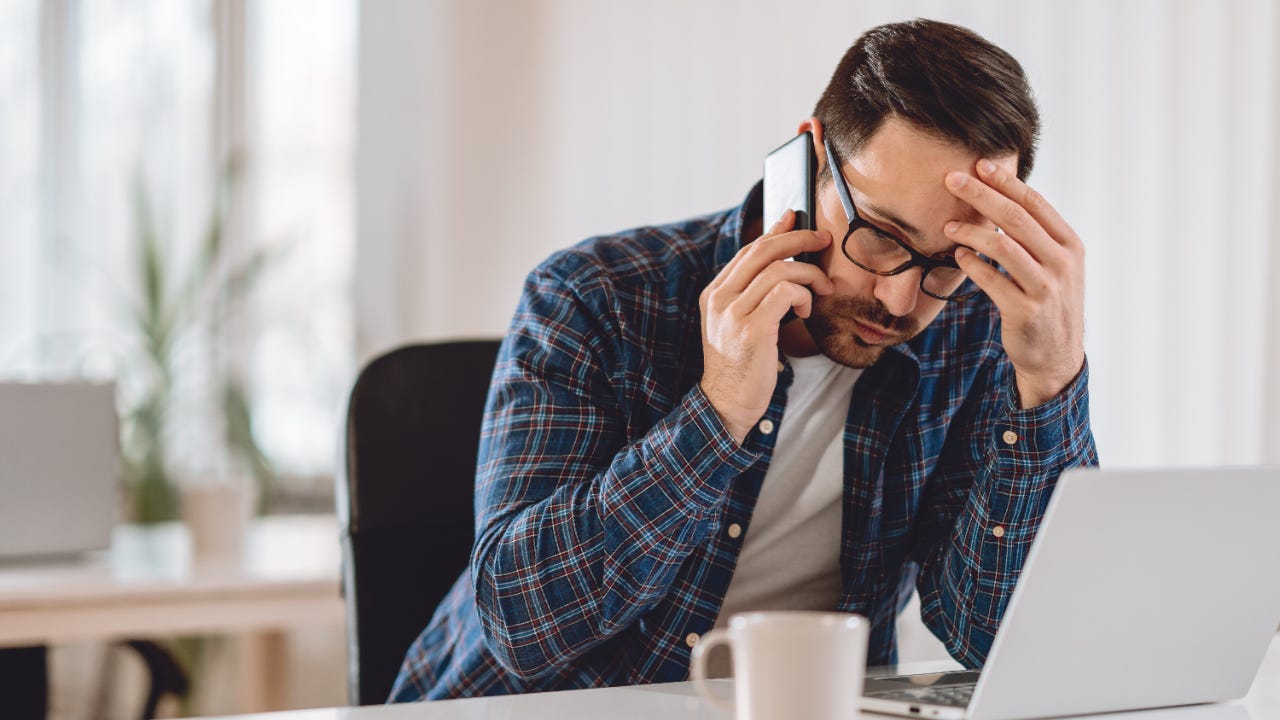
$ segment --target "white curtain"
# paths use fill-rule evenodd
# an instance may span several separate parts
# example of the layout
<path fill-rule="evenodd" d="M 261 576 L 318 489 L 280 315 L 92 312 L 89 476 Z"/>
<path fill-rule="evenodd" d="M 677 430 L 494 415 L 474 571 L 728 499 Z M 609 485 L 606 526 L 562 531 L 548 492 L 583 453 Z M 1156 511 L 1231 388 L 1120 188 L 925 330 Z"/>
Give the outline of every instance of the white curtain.
<path fill-rule="evenodd" d="M 360 356 L 409 340 L 499 335 L 509 321 L 524 274 L 551 251 L 595 234 L 717 210 L 737 203 L 760 174 L 761 159 L 807 116 L 841 54 L 860 32 L 876 23 L 925 16 L 966 24 L 1019 57 L 1031 77 L 1044 117 L 1043 141 L 1033 180 L 1088 242 L 1087 347 L 1091 363 L 1095 429 L 1104 462 L 1112 466 L 1280 462 L 1280 293 L 1271 281 L 1280 274 L 1276 129 L 1280 106 L 1277 71 L 1280 14 L 1272 1 L 1089 0 L 936 2 L 801 0 L 775 2 L 645 0 L 508 2 L 503 0 L 383 0 L 361 4 L 356 300 Z"/>

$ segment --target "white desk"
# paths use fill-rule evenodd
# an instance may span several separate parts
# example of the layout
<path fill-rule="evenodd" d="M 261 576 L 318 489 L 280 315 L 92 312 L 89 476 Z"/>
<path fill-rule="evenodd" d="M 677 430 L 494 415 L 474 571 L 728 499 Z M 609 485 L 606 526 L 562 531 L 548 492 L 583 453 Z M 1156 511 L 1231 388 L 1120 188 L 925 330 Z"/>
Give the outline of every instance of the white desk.
<path fill-rule="evenodd" d="M 337 521 L 333 516 L 279 516 L 254 521 L 242 557 L 193 557 L 186 529 L 178 522 L 149 526 L 121 526 L 114 532 L 111 551 L 58 562 L 0 562 L 0 647 L 49 645 L 61 642 L 218 633 L 253 633 L 241 675 L 247 682 L 245 706 L 257 709 L 282 707 L 284 638 L 281 630 L 315 623 L 338 624 L 344 620 L 340 583 L 340 552 Z"/>
<path fill-rule="evenodd" d="M 252 716 L 241 716 L 241 720 L 430 720 L 703 720 L 729 720 L 729 714 L 715 708 L 695 694 L 689 682 L 668 684 L 545 693 L 511 697 L 479 698 L 403 705 L 324 709 Z M 1097 716 L 1109 720 L 1273 720 L 1280 718 L 1280 639 L 1279 635 L 1273 642 L 1265 662 L 1249 695 L 1240 702 Z M 716 681 L 727 696 L 732 680 Z M 884 720 L 890 716 L 862 713 L 858 717 Z"/>

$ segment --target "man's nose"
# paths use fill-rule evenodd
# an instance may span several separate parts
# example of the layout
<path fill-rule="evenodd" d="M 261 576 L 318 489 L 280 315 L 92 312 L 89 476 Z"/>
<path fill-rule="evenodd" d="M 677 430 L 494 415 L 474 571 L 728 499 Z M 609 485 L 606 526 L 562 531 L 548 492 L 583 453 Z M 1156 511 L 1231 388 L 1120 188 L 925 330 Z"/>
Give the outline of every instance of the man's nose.
<path fill-rule="evenodd" d="M 920 290 L 921 269 L 916 267 L 899 274 L 891 276 L 882 276 L 877 278 L 874 294 L 891 314 L 900 317 L 907 315 L 914 310 Z"/>

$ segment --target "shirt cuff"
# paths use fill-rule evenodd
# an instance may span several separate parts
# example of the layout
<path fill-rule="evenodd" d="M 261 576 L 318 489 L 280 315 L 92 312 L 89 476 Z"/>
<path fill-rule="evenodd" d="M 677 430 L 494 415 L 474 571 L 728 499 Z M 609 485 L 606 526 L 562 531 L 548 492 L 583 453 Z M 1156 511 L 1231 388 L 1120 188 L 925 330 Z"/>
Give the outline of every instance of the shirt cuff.
<path fill-rule="evenodd" d="M 723 421 L 699 385 L 695 384 L 685 397 L 681 407 L 685 419 L 677 422 L 670 437 L 671 449 L 669 471 L 672 478 L 683 487 L 686 496 L 692 499 L 701 510 L 711 510 L 722 506 L 730 482 L 762 458 L 762 453 L 736 443 Z"/>
<path fill-rule="evenodd" d="M 1079 373 L 1057 396 L 1033 408 L 1023 409 L 1018 407 L 1015 389 L 1011 386 L 1005 412 L 994 428 L 994 441 L 1002 464 L 1008 464 L 1013 472 L 1001 472 L 1003 478 L 1016 480 L 1021 477 L 1040 477 L 1039 469 L 1064 467 L 1086 455 L 1090 436 L 1088 386 L 1089 367 L 1086 359 Z"/>

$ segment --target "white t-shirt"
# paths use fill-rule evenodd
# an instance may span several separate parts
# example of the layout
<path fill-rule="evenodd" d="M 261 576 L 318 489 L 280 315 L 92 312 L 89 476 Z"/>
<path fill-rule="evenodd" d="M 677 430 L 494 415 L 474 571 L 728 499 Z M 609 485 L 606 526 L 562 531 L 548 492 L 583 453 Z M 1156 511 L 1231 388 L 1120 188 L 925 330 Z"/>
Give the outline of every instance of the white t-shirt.
<path fill-rule="evenodd" d="M 835 610 L 841 591 L 840 549 L 843 485 L 843 433 L 854 384 L 862 371 L 842 366 L 820 354 L 810 357 L 788 358 L 794 374 L 771 462 L 744 537 L 744 543 L 715 626 L 724 627 L 731 613 L 771 609 Z"/>

